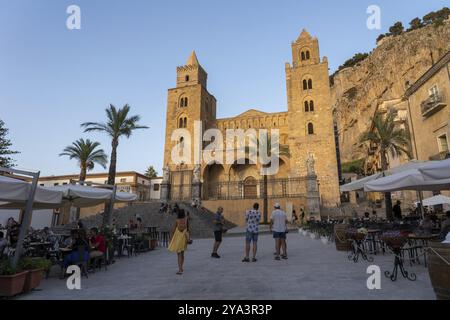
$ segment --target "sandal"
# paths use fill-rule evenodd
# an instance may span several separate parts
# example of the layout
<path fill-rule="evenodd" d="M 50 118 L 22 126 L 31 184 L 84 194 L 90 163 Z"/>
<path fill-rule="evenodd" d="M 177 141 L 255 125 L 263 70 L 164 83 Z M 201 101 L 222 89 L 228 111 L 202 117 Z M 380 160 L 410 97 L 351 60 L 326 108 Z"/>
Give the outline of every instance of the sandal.
<path fill-rule="evenodd" d="M 288 259 L 287 255 L 282 255 L 281 258 L 287 260 Z"/>
<path fill-rule="evenodd" d="M 254 258 L 253 257 L 252 262 L 257 262 L 257 260 L 258 259 Z"/>
<path fill-rule="evenodd" d="M 281 260 L 279 256 L 277 256 L 276 255 L 275 260 Z"/>
<path fill-rule="evenodd" d="M 180 275 L 184 274 L 183 273 L 182 271 L 179 271 L 175 274 Z"/>
<path fill-rule="evenodd" d="M 244 262 L 250 262 L 250 259 L 249 258 L 245 258 L 241 261 Z"/>

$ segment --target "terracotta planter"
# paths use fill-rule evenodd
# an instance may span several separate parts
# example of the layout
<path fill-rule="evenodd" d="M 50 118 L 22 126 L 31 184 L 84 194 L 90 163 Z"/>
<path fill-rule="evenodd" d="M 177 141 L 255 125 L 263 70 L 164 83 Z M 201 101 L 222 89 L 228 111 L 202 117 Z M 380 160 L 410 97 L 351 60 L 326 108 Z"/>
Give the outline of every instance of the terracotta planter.
<path fill-rule="evenodd" d="M 28 292 L 38 287 L 40 284 L 43 277 L 44 271 L 43 269 L 37 269 L 33 270 L 29 270 L 28 274 L 27 274 L 23 290 L 23 292 Z"/>
<path fill-rule="evenodd" d="M 23 290 L 27 275 L 30 272 L 26 271 L 17 274 L 4 276 L 0 276 L 0 296 L 4 296 L 9 297 L 14 296 L 23 292 Z"/>
<path fill-rule="evenodd" d="M 429 274 L 436 296 L 438 300 L 450 300 L 450 267 L 445 261 L 450 262 L 450 244 L 444 244 L 444 243 L 429 241 L 429 251 L 427 252 L 428 260 L 428 268 Z"/>

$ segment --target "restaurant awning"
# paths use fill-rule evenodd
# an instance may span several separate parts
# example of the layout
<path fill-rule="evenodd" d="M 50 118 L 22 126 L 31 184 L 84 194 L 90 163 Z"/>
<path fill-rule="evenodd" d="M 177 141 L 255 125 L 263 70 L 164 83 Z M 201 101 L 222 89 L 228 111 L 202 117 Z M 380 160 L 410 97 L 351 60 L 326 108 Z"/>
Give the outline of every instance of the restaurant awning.
<path fill-rule="evenodd" d="M 25 207 L 27 201 L 32 187 L 30 183 L 22 180 L 5 176 L 0 176 L 0 200 L 5 206 L 9 206 L 9 208 L 16 208 L 20 209 Z M 39 186 L 36 189 L 34 200 L 34 207 L 38 207 L 43 209 L 47 208 L 51 208 L 61 203 L 63 194 L 61 191 Z"/>
<path fill-rule="evenodd" d="M 414 160 L 409 161 L 409 162 L 397 167 L 391 168 L 385 171 L 383 176 L 382 172 L 373 174 L 373 175 L 362 178 L 344 185 L 340 186 L 340 192 L 346 192 L 359 190 L 363 190 L 365 184 L 371 181 L 376 180 L 383 177 L 409 170 L 418 168 L 423 166 L 425 162 Z"/>
<path fill-rule="evenodd" d="M 427 191 L 450 190 L 450 179 L 444 179 L 426 180 L 418 169 L 412 169 L 388 176 L 366 183 L 364 187 L 364 191 L 369 192 L 389 192 L 405 190 Z"/>
<path fill-rule="evenodd" d="M 435 161 L 428 163 L 419 169 L 420 171 L 423 175 L 426 180 L 431 179 L 450 179 L 450 159 L 446 159 L 448 160 L 436 161 Z"/>

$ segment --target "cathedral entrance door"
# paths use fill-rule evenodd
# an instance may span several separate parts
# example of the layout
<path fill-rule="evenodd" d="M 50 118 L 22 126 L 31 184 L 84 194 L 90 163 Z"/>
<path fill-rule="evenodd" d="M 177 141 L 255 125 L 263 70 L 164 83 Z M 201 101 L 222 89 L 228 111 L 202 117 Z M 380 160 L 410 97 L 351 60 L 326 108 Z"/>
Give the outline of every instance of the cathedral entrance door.
<path fill-rule="evenodd" d="M 244 181 L 244 198 L 254 199 L 257 198 L 257 182 L 255 178 L 253 177 L 247 177 Z"/>

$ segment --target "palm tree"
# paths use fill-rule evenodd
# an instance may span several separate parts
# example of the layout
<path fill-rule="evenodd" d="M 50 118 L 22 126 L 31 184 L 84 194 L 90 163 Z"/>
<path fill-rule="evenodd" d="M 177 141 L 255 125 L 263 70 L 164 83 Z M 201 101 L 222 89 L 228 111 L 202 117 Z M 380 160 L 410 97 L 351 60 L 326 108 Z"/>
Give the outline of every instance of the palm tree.
<path fill-rule="evenodd" d="M 109 108 L 105 110 L 107 117 L 107 123 L 89 122 L 81 123 L 81 127 L 85 128 L 84 132 L 91 132 L 95 131 L 104 132 L 110 136 L 112 149 L 111 153 L 108 180 L 108 184 L 114 185 L 116 173 L 117 153 L 117 148 L 119 144 L 119 138 L 123 136 L 129 138 L 132 134 L 134 130 L 141 129 L 146 129 L 149 127 L 139 125 L 140 117 L 139 115 L 129 116 L 130 107 L 127 103 L 123 108 L 116 109 L 114 105 L 110 104 Z M 103 225 L 109 225 L 111 213 L 109 211 L 109 207 L 105 206 L 105 211 Z"/>
<path fill-rule="evenodd" d="M 261 140 L 255 137 L 252 138 L 253 146 L 257 146 L 266 145 L 267 155 L 270 159 L 273 153 L 277 153 L 278 157 L 283 156 L 290 157 L 290 153 L 288 145 L 279 144 L 278 151 L 272 144 L 272 137 L 268 135 L 263 135 Z M 268 223 L 268 183 L 267 174 L 263 174 L 263 215 L 264 223 Z M 246 153 L 252 151 L 252 148 L 246 146 Z M 254 153 L 259 157 L 260 148 L 256 148 L 258 149 Z M 262 166 L 264 167 L 270 167 L 270 163 Z"/>
<path fill-rule="evenodd" d="M 377 113 L 374 118 L 372 127 L 366 132 L 361 135 L 360 140 L 361 143 L 366 143 L 377 150 L 380 156 L 381 167 L 384 172 L 388 169 L 388 152 L 393 158 L 402 155 L 407 155 L 410 159 L 410 152 L 409 150 L 410 146 L 409 133 L 404 129 L 396 127 L 395 120 L 396 114 L 391 109 L 384 118 L 382 114 Z M 385 192 L 386 215 L 389 220 L 392 220 L 392 201 L 390 192 Z"/>
<path fill-rule="evenodd" d="M 107 155 L 105 154 L 103 149 L 97 149 L 101 143 L 97 142 L 93 142 L 88 139 L 86 140 L 80 138 L 69 146 L 67 146 L 59 156 L 69 156 L 70 159 L 74 159 L 78 160 L 80 168 L 79 181 L 85 181 L 86 177 L 88 171 L 92 170 L 96 163 L 100 165 L 104 168 L 106 168 L 107 159 Z"/>

